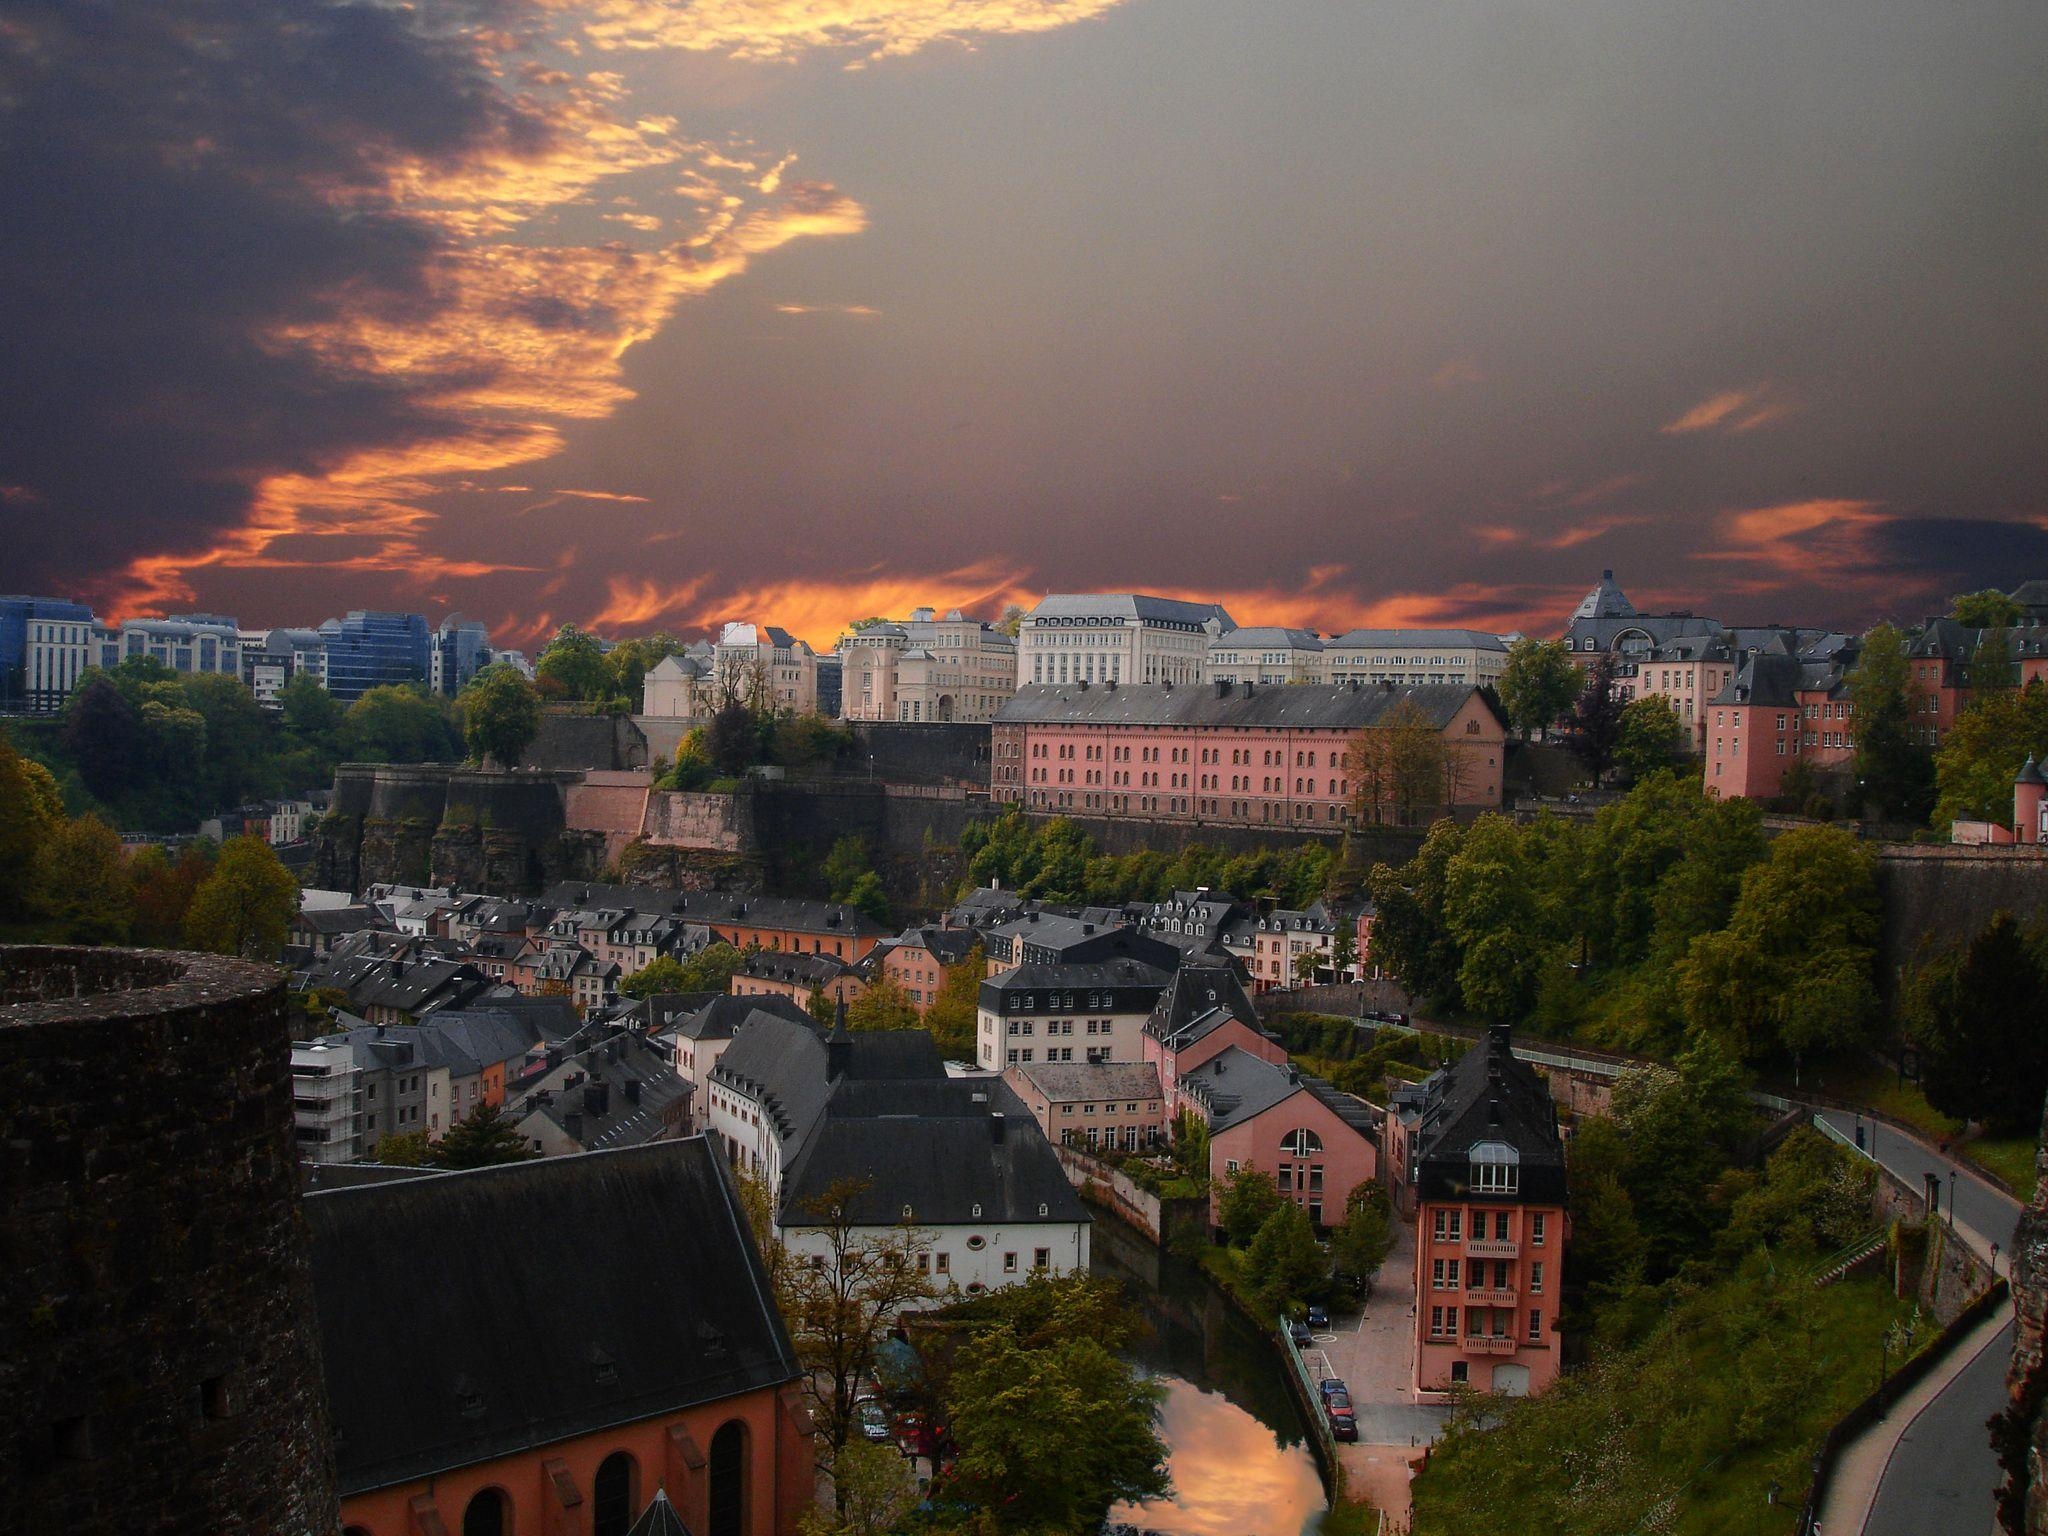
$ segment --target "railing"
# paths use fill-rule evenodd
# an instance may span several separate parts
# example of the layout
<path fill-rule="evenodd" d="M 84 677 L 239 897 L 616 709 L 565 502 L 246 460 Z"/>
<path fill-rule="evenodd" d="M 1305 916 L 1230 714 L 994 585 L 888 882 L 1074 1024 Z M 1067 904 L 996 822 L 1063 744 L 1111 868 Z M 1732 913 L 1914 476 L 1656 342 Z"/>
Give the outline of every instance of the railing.
<path fill-rule="evenodd" d="M 1513 1306 L 1518 1304 L 1519 1292 L 1514 1288 L 1476 1287 L 1467 1287 L 1465 1295 L 1467 1301 L 1474 1304 L 1487 1304 Z"/>
<path fill-rule="evenodd" d="M 1520 1346 L 1519 1341 L 1511 1335 L 1466 1335 L 1461 1341 L 1461 1346 L 1467 1353 L 1508 1354 L 1514 1353 Z"/>
<path fill-rule="evenodd" d="M 1514 1258 L 1519 1255 L 1520 1243 L 1516 1240 L 1505 1240 L 1472 1238 L 1467 1240 L 1464 1246 L 1467 1254 L 1474 1257 L 1497 1258 Z"/>

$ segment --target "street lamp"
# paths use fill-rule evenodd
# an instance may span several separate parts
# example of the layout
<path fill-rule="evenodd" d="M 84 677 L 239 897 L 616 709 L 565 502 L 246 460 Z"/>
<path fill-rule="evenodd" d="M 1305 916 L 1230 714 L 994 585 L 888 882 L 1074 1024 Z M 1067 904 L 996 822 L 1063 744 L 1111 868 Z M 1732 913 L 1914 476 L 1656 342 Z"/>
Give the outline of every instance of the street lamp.
<path fill-rule="evenodd" d="M 1953 1233 L 1955 1224 L 1953 1208 L 1955 1193 L 1956 1170 L 1952 1167 L 1948 1173 L 1949 1191 L 1949 1225 Z"/>

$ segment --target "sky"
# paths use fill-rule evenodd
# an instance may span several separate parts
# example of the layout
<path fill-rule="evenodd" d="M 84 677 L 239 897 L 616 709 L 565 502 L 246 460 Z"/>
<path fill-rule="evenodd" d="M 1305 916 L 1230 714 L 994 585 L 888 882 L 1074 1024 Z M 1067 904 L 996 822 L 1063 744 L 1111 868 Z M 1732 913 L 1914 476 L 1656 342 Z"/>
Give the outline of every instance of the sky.
<path fill-rule="evenodd" d="M 0 589 L 86 596 L 105 614 L 224 611 L 251 625 L 311 623 L 356 606 L 465 613 L 517 646 L 573 621 L 619 635 L 755 618 L 828 645 L 851 618 L 957 605 L 987 617 L 1051 591 L 1138 590 L 1221 599 L 1240 622 L 1316 626 L 1441 622 L 1552 633 L 1605 567 L 1637 602 L 1746 622 L 1861 624 L 1940 611 L 1950 593 L 2048 573 L 2048 9 L 2031 0 L 1434 0 L 415 0 L 409 6 L 305 0 L 7 0 L 0 27 Z"/>

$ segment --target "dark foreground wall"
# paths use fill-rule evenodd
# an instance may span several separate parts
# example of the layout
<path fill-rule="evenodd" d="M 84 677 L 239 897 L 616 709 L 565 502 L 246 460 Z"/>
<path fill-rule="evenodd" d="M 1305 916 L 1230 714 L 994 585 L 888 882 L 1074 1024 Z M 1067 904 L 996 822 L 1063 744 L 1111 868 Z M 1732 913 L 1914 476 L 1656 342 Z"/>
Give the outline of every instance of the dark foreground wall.
<path fill-rule="evenodd" d="M 1964 848 L 1952 846 L 1892 844 L 1878 848 L 1878 880 L 1883 903 L 1884 926 L 1882 959 L 1889 979 L 1922 955 L 1967 943 L 1999 910 L 2009 911 L 2023 923 L 2048 923 L 2048 857 L 2027 848 Z"/>
<path fill-rule="evenodd" d="M 12 1536 L 331 1534 L 338 1524 L 322 1370 L 313 1316 L 305 1230 L 297 1201 L 289 1046 L 280 971 L 213 957 L 125 951 L 0 947 L 0 1120 L 7 1127 L 0 1176 L 0 1528 Z"/>

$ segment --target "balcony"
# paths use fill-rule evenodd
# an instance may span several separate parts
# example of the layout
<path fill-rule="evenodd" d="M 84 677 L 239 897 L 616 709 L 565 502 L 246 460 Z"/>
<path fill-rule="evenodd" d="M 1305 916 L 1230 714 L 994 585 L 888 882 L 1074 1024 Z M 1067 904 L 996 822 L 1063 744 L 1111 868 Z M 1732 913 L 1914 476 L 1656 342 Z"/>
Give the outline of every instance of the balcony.
<path fill-rule="evenodd" d="M 1468 1353 L 1493 1354 L 1512 1354 L 1519 1348 L 1518 1339 L 1508 1335 L 1485 1335 L 1471 1334 L 1461 1339 L 1461 1348 Z"/>
<path fill-rule="evenodd" d="M 1465 1242 L 1465 1253 L 1474 1258 L 1498 1258 L 1509 1259 L 1518 1257 L 1520 1246 L 1518 1241 L 1487 1240 L 1474 1237 Z"/>
<path fill-rule="evenodd" d="M 1480 1286 L 1470 1286 L 1465 1293 L 1466 1301 L 1473 1304 L 1487 1304 L 1513 1307 L 1518 1304 L 1518 1290 L 1514 1288 L 1495 1288 Z"/>

